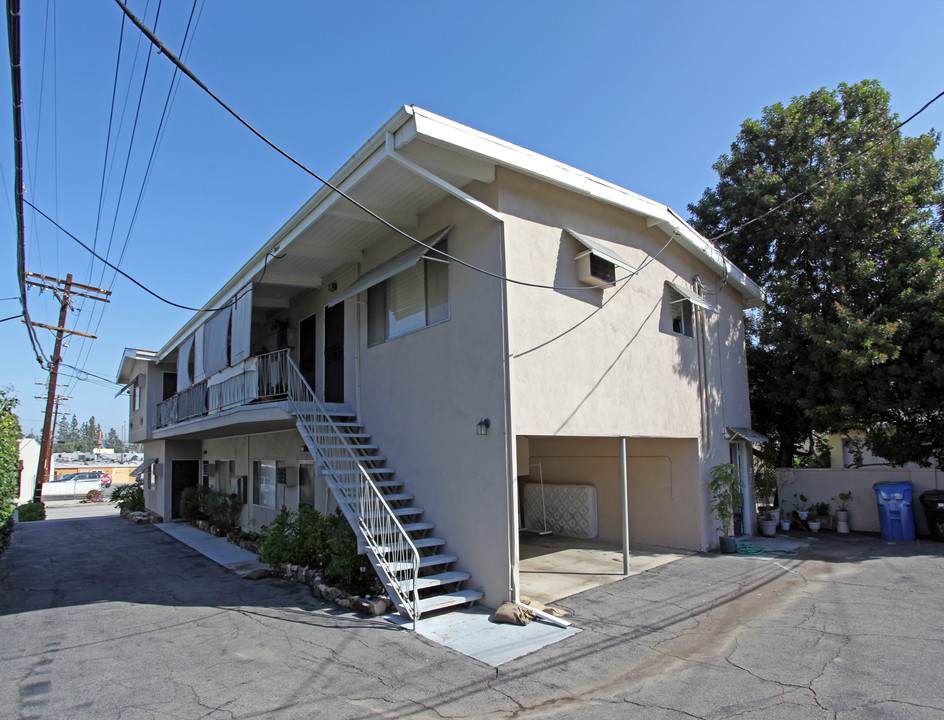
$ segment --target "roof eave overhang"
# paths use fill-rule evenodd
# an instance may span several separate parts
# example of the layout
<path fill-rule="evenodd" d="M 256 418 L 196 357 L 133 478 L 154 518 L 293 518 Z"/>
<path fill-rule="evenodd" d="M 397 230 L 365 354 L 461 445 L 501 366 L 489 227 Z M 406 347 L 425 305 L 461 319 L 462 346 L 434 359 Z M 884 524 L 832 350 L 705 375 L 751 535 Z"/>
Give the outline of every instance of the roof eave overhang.
<path fill-rule="evenodd" d="M 120 364 L 118 373 L 116 379 L 116 384 L 122 385 L 126 385 L 133 380 L 132 374 L 134 363 L 139 360 L 148 361 L 155 361 L 157 354 L 155 351 L 150 351 L 131 348 L 125 348 Z"/>
<path fill-rule="evenodd" d="M 742 295 L 746 307 L 758 307 L 765 303 L 766 295 L 754 282 L 723 256 L 721 252 L 668 207 L 560 162 L 414 106 L 403 106 L 328 180 L 336 187 L 341 186 L 379 153 L 383 154 L 389 133 L 394 135 L 396 150 L 418 139 L 491 164 L 503 166 L 646 217 L 649 226 L 657 226 L 669 235 L 675 234 L 678 243 L 703 261 Z M 168 341 L 157 353 L 158 361 L 164 359 L 203 322 L 212 309 L 225 303 L 262 271 L 268 254 L 277 252 L 298 235 L 300 231 L 329 209 L 335 191 L 323 185 L 188 321 Z"/>
<path fill-rule="evenodd" d="M 406 144 L 416 136 L 427 142 L 480 158 L 646 217 L 648 226 L 657 227 L 670 236 L 675 235 L 677 242 L 701 260 L 741 294 L 745 307 L 759 307 L 766 303 L 766 294 L 759 286 L 725 257 L 716 246 L 711 243 L 674 212 L 671 208 L 567 165 L 421 109 L 412 107 L 414 123 L 398 133 L 398 145 Z"/>
<path fill-rule="evenodd" d="M 323 184 L 305 204 L 299 208 L 214 296 L 179 329 L 157 353 L 159 359 L 163 360 L 190 334 L 194 332 L 212 310 L 227 301 L 262 271 L 268 254 L 283 249 L 282 244 L 303 225 L 310 224 L 327 209 L 326 203 L 334 194 L 334 190 Z M 413 107 L 403 106 L 328 180 L 333 186 L 339 187 L 377 152 L 384 150 L 388 133 L 395 133 L 413 118 Z"/>

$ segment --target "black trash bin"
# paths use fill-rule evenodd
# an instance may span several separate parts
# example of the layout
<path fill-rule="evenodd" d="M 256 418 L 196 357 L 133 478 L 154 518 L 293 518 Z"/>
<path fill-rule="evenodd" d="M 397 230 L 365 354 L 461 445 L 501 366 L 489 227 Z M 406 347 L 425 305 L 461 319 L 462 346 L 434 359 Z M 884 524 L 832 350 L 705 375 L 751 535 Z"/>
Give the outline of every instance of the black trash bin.
<path fill-rule="evenodd" d="M 928 490 L 921 494 L 920 499 L 924 508 L 930 532 L 932 539 L 944 542 L 944 490 Z"/>

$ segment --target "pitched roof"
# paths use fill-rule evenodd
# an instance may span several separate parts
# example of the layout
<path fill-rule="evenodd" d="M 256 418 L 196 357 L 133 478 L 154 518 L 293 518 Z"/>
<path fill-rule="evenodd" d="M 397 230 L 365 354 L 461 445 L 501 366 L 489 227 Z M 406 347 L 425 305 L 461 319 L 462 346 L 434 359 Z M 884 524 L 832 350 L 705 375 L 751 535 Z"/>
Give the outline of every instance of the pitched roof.
<path fill-rule="evenodd" d="M 728 285 L 741 293 L 747 306 L 760 306 L 765 300 L 764 292 L 713 245 L 668 207 L 572 167 L 414 106 L 403 106 L 330 178 L 330 182 L 408 234 L 418 225 L 418 215 L 450 194 L 500 221 L 501 214 L 460 190 L 471 181 L 491 182 L 500 166 L 646 217 L 649 227 L 656 227 L 727 280 Z M 364 250 L 392 231 L 328 187 L 323 185 L 252 257 L 158 352 L 158 359 L 163 359 L 206 318 L 212 308 L 225 304 L 247 284 L 265 277 L 268 293 L 290 293 L 306 287 L 319 287 L 323 278 L 347 262 L 358 260 Z"/>

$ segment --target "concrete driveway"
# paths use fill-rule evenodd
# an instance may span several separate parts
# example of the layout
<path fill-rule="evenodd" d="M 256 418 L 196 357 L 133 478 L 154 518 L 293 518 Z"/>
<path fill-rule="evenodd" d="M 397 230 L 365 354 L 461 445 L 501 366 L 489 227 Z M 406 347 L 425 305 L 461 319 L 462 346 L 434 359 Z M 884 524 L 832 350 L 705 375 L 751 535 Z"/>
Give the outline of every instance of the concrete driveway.
<path fill-rule="evenodd" d="M 280 580 L 245 581 L 152 527 L 131 525 L 99 506 L 55 510 L 60 518 L 17 526 L 11 547 L 0 560 L 0 718 L 408 718 L 413 717 L 578 718 L 944 718 L 944 546 L 928 542 L 891 544 L 875 538 L 818 535 L 793 558 L 695 555 L 561 601 L 583 632 L 495 669 L 378 619 L 368 620 L 314 600 L 303 586 Z"/>

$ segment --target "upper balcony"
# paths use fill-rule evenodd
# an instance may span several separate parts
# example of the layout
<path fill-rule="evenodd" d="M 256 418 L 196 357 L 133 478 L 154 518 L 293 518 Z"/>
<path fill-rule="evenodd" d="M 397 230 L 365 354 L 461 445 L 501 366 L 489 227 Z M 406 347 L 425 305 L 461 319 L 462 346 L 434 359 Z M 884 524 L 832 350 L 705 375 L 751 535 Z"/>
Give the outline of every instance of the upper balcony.
<path fill-rule="evenodd" d="M 216 437 L 293 428 L 295 424 L 294 417 L 289 410 L 287 400 L 289 369 L 288 364 L 289 348 L 274 352 L 250 357 L 182 390 L 156 405 L 156 420 L 151 435 L 155 439 Z"/>

